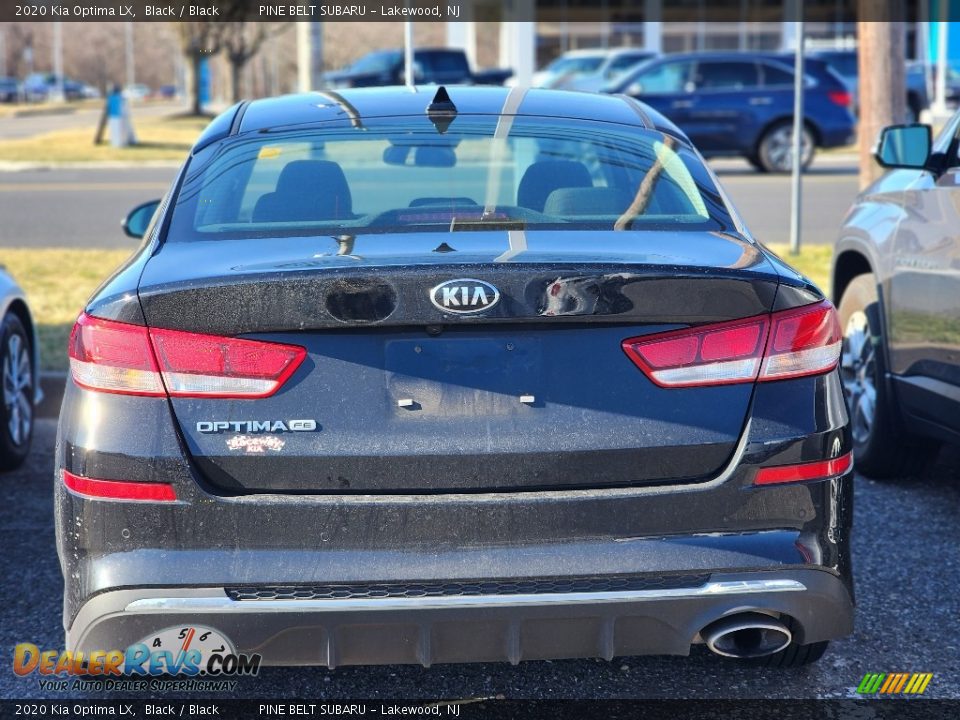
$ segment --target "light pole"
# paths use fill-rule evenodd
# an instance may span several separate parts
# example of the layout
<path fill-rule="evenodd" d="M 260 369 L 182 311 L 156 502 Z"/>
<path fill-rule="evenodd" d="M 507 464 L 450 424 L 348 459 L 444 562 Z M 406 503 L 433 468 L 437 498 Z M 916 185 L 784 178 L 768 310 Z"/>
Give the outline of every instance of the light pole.
<path fill-rule="evenodd" d="M 63 64 L 62 29 L 62 24 L 59 20 L 53 23 L 53 62 L 55 79 L 55 83 L 51 100 L 58 102 L 63 102 L 65 98 L 64 93 Z"/>
<path fill-rule="evenodd" d="M 410 21 L 405 21 L 404 26 L 404 79 L 406 87 L 413 87 L 415 83 L 414 72 L 413 47 L 413 23 Z"/>
<path fill-rule="evenodd" d="M 801 186 L 802 159 L 803 153 L 803 106 L 804 84 L 804 25 L 802 21 L 795 22 L 796 31 L 794 94 L 792 184 L 792 192 L 790 232 L 790 252 L 794 255 L 799 254 L 800 250 L 801 214 L 801 203 L 802 199 Z"/>

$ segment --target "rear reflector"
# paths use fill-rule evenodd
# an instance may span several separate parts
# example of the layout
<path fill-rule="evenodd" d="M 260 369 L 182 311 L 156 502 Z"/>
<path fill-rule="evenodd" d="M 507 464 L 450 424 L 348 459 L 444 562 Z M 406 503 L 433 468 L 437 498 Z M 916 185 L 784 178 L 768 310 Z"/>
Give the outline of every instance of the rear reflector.
<path fill-rule="evenodd" d="M 64 485 L 73 492 L 90 498 L 141 501 L 154 501 L 167 502 L 176 501 L 176 495 L 172 485 L 166 483 L 121 481 L 94 479 L 75 475 L 63 469 L 62 473 Z"/>
<path fill-rule="evenodd" d="M 829 460 L 782 466 L 766 467 L 758 469 L 754 479 L 754 485 L 764 485 L 824 479 L 845 474 L 851 469 L 853 462 L 852 452 L 840 457 Z"/>
<path fill-rule="evenodd" d="M 655 383 L 663 387 L 687 387 L 776 380 L 822 373 L 833 369 L 839 360 L 841 335 L 835 311 L 828 301 L 812 305 L 762 316 L 627 339 L 621 345 L 629 358 Z"/>
<path fill-rule="evenodd" d="M 306 355 L 304 347 L 276 343 L 144 327 L 101 319 L 83 313 L 78 319 L 71 335 L 69 353 L 73 378 L 80 386 L 104 392 L 177 397 L 259 398 L 273 395 L 298 368 Z"/>

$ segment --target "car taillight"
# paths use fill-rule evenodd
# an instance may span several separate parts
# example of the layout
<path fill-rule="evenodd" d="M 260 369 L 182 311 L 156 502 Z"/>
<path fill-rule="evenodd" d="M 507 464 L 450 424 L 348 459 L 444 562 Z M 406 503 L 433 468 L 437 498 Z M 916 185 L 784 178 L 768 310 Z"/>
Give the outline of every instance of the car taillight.
<path fill-rule="evenodd" d="M 837 105 L 849 108 L 852 103 L 852 96 L 850 92 L 841 90 L 828 91 L 827 95 L 830 101 Z"/>
<path fill-rule="evenodd" d="M 837 458 L 826 460 L 780 466 L 763 467 L 758 469 L 753 481 L 755 485 L 764 485 L 817 480 L 821 480 L 842 475 L 848 472 L 853 467 L 853 457 L 851 452 Z"/>
<path fill-rule="evenodd" d="M 663 387 L 688 387 L 777 380 L 826 372 L 836 367 L 840 353 L 841 334 L 835 310 L 828 301 L 817 304 L 747 319 L 695 327 L 624 340 L 622 346 L 628 357 L 655 383 Z"/>
<path fill-rule="evenodd" d="M 71 334 L 69 352 L 72 376 L 77 384 L 89 389 L 106 392 L 155 396 L 229 398 L 260 398 L 274 394 L 300 365 L 307 353 L 303 347 L 267 342 L 145 327 L 97 318 L 84 313 L 78 319 Z"/>

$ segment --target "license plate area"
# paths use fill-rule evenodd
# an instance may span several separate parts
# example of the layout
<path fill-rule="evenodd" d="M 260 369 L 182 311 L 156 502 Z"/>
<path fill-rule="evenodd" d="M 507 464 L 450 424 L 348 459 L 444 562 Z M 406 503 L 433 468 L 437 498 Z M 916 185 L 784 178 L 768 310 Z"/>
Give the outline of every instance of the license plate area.
<path fill-rule="evenodd" d="M 477 337 L 445 337 L 389 341 L 385 349 L 387 387 L 392 406 L 398 416 L 409 418 L 446 416 L 453 417 L 507 415 L 525 412 L 541 402 L 543 367 L 540 340 L 513 336 L 501 338 Z"/>

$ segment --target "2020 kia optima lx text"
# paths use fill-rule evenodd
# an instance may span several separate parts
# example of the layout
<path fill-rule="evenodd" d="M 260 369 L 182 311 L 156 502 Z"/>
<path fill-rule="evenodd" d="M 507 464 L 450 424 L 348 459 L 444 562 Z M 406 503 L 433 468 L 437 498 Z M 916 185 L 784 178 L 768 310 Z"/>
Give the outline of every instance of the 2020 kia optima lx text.
<path fill-rule="evenodd" d="M 704 163 L 679 129 L 629 97 L 499 88 L 386 89 L 304 95 L 240 104 L 216 119 L 200 139 L 164 201 L 132 212 L 126 231 L 145 236 L 143 247 L 89 302 L 70 338 L 71 373 L 60 422 L 56 472 L 58 543 L 65 580 L 64 621 L 69 647 L 88 650 L 126 646 L 171 627 L 203 625 L 274 664 L 430 663 L 687 652 L 702 642 L 721 654 L 792 666 L 818 659 L 829 640 L 849 634 L 852 626 L 850 436 L 837 367 L 841 339 L 834 311 L 816 288 L 751 239 Z"/>

